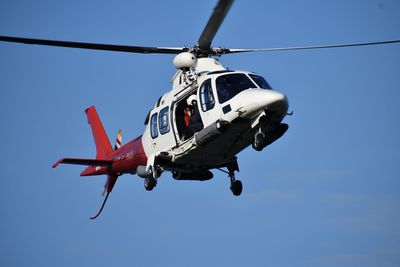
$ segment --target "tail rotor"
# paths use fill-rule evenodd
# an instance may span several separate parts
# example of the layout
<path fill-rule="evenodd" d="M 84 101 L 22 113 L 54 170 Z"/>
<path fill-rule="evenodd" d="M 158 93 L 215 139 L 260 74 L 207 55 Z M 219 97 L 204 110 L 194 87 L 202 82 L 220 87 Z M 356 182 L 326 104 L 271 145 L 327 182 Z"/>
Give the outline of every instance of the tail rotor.
<path fill-rule="evenodd" d="M 114 148 L 114 150 L 116 150 L 120 148 L 122 144 L 122 131 L 121 128 L 118 132 L 115 145 Z"/>

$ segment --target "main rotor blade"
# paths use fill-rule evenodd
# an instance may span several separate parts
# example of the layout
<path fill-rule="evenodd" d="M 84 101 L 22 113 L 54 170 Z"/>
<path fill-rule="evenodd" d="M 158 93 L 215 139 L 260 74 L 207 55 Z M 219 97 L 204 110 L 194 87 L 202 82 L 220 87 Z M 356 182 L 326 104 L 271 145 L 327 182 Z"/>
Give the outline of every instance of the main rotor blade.
<path fill-rule="evenodd" d="M 52 40 L 40 39 L 27 38 L 4 36 L 0 36 L 0 41 L 19 43 L 30 44 L 42 45 L 62 47 L 75 48 L 86 49 L 99 50 L 114 51 L 119 52 L 142 53 L 147 53 L 170 54 L 178 54 L 184 51 L 188 51 L 188 48 L 182 47 L 143 47 L 139 46 L 119 45 L 108 44 L 90 43 L 79 42 L 63 41 Z"/>
<path fill-rule="evenodd" d="M 385 41 L 369 42 L 362 43 L 358 43 L 338 44 L 327 45 L 313 46 L 306 46 L 292 47 L 272 48 L 250 49 L 222 49 L 221 54 L 243 53 L 246 52 L 267 52 L 282 51 L 303 50 L 319 49 L 336 48 L 354 47 L 363 46 L 382 45 L 389 44 L 400 43 L 400 40 L 389 40 Z"/>
<path fill-rule="evenodd" d="M 233 0 L 220 0 L 214 10 L 211 16 L 198 41 L 199 48 L 202 50 L 209 50 L 211 46 L 211 43 L 215 35 L 223 21 L 231 6 L 233 2 Z"/>

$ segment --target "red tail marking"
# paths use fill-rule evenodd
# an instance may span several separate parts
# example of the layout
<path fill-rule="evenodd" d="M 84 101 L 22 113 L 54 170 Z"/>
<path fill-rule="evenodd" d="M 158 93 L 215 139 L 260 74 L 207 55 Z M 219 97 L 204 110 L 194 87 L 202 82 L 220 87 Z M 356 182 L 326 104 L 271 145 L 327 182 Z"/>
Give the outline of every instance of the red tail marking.
<path fill-rule="evenodd" d="M 85 110 L 85 111 L 87 115 L 89 125 L 90 124 L 92 131 L 96 147 L 97 152 L 96 157 L 96 159 L 105 159 L 107 155 L 108 155 L 113 151 L 109 140 L 102 124 L 96 110 L 94 106 L 91 106 Z"/>
<path fill-rule="evenodd" d="M 105 188 L 106 195 L 104 199 L 101 207 L 97 214 L 89 219 L 95 219 L 100 215 L 116 182 L 119 175 L 136 170 L 137 166 L 142 165 L 146 165 L 147 159 L 144 149 L 143 150 L 142 135 L 136 138 L 127 144 L 124 150 L 117 151 L 113 151 L 110 143 L 96 110 L 93 105 L 85 110 L 89 124 L 90 124 L 96 147 L 97 152 L 96 159 L 68 158 L 62 158 L 53 165 L 53 169 L 62 163 L 84 165 L 90 166 L 84 170 L 80 176 L 99 175 L 105 174 L 108 176 Z M 113 157 L 119 153 L 122 155 L 128 152 L 133 154 L 133 158 L 126 159 L 119 161 L 114 161 Z M 118 134 L 117 144 L 121 144 L 121 133 Z"/>

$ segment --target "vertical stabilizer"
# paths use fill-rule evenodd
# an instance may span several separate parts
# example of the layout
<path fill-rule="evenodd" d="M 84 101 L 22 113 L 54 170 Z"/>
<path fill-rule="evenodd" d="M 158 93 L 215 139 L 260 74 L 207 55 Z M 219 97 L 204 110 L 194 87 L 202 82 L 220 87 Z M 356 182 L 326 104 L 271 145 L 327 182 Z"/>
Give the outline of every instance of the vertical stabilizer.
<path fill-rule="evenodd" d="M 96 159 L 105 159 L 113 150 L 111 146 L 110 142 L 104 129 L 96 110 L 94 106 L 91 106 L 85 110 L 88 119 L 88 123 L 90 124 L 92 131 L 96 147 L 97 152 L 96 157 Z"/>

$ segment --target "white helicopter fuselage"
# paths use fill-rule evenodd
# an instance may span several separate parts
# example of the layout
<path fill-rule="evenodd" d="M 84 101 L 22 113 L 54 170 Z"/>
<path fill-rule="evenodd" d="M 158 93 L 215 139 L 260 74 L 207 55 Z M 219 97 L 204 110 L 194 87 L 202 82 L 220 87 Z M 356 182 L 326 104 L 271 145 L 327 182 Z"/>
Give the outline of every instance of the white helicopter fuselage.
<path fill-rule="evenodd" d="M 166 93 L 159 99 L 146 120 L 147 126 L 142 137 L 143 147 L 148 159 L 147 167 L 158 165 L 154 161 L 161 156 L 168 159 L 166 164 L 159 164 L 163 170 L 183 170 L 210 169 L 224 166 L 229 162 L 236 159 L 236 154 L 245 148 L 254 143 L 255 134 L 260 131 L 264 136 L 275 129 L 286 115 L 288 108 L 288 100 L 284 94 L 272 90 L 263 78 L 251 72 L 226 70 L 215 58 L 199 58 L 191 70 L 178 70 L 172 80 L 172 90 Z M 199 113 L 201 127 L 193 131 L 193 135 L 188 137 L 184 135 L 183 112 L 184 108 L 188 106 L 187 100 L 191 95 L 195 95 L 195 112 Z M 261 117 L 265 118 L 261 124 L 260 121 Z"/>
<path fill-rule="evenodd" d="M 133 53 L 172 54 L 176 55 L 173 62 L 177 70 L 172 79 L 172 89 L 160 97 L 149 113 L 145 121 L 146 128 L 143 134 L 121 146 L 121 132 L 119 132 L 116 143 L 113 149 L 94 106 L 89 107 L 85 110 L 93 135 L 96 147 L 96 159 L 72 158 L 62 158 L 52 166 L 57 167 L 60 163 L 84 165 L 88 166 L 80 176 L 107 175 L 105 187 L 106 196 L 99 211 L 92 219 L 96 218 L 101 212 L 119 176 L 126 173 L 135 174 L 144 179 L 144 188 L 150 192 L 157 186 L 157 180 L 164 171 L 171 171 L 174 179 L 204 181 L 213 178 L 212 170 L 217 169 L 228 174 L 233 195 L 238 196 L 242 193 L 242 182 L 235 177 L 235 172 L 240 171 L 236 155 L 245 148 L 251 145 L 256 151 L 260 151 L 280 138 L 288 130 L 288 125 L 282 122 L 288 111 L 288 98 L 283 94 L 273 90 L 264 78 L 252 72 L 227 70 L 215 57 L 236 53 L 298 50 L 378 45 L 400 43 L 400 40 L 395 40 L 361 43 L 252 49 L 239 49 L 212 47 L 213 39 L 234 1 L 230 0 L 219 0 L 195 45 L 191 47 L 153 47 L 76 42 L 7 36 L 0 36 L 0 41 L 30 44 Z"/>

